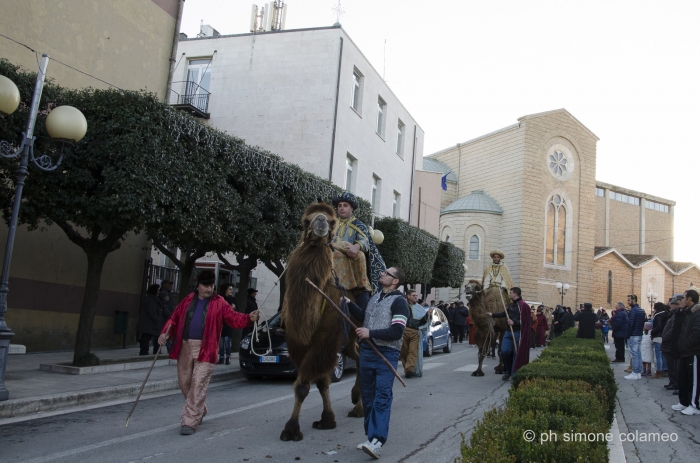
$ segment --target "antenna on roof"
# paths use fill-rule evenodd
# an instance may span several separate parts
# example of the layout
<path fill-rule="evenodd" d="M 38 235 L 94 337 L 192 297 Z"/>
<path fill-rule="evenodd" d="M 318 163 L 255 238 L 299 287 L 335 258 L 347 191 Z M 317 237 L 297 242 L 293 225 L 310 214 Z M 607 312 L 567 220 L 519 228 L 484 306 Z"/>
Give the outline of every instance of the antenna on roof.
<path fill-rule="evenodd" d="M 286 14 L 288 7 L 283 0 L 275 0 L 271 3 L 266 3 L 265 6 L 259 9 L 257 5 L 252 4 L 250 31 L 254 33 L 258 32 L 277 31 L 285 29 L 286 18 Z"/>

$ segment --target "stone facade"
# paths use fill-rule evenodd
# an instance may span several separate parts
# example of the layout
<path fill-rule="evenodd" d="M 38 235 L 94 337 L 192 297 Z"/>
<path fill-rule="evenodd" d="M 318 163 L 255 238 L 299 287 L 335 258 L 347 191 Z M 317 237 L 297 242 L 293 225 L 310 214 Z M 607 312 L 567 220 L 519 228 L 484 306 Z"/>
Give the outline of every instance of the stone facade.
<path fill-rule="evenodd" d="M 488 251 L 498 248 L 505 252 L 505 259 L 515 283 L 522 288 L 525 300 L 553 305 L 562 302 L 556 286 L 558 282 L 569 284 L 570 289 L 564 297 L 564 305 L 570 306 L 590 300 L 597 306 L 610 307 L 631 293 L 638 294 L 640 304 L 648 309 L 647 291 L 670 297 L 674 288 L 687 287 L 699 270 L 692 264 L 669 263 L 673 255 L 673 201 L 601 182 L 595 180 L 597 137 L 572 115 L 563 109 L 519 118 L 518 123 L 432 154 L 428 158 L 443 162 L 460 179 L 441 195 L 440 239 L 450 239 L 466 251 L 469 270 L 465 279 L 481 279 L 483 266 L 491 261 Z M 501 215 L 472 211 L 451 211 L 474 189 L 482 190 L 495 199 L 503 211 Z M 552 253 L 548 253 L 548 236 L 553 231 L 548 226 L 549 208 L 555 205 L 567 212 L 551 224 L 561 224 Z M 477 259 L 469 259 L 469 240 L 475 235 L 479 237 L 481 247 Z M 439 298 L 447 300 L 459 297 L 459 290 L 438 290 Z"/>
<path fill-rule="evenodd" d="M 62 65 L 60 61 L 121 88 L 131 90 L 147 89 L 165 98 L 180 2 L 176 0 L 127 0 L 112 2 L 93 0 L 72 0 L 57 2 L 37 0 L 3 2 L 0 18 L 0 30 L 6 35 L 52 57 L 47 69 L 47 76 L 63 87 L 74 88 L 92 87 L 107 88 L 107 84 Z M 26 345 L 29 352 L 73 348 L 87 271 L 87 262 L 84 252 L 70 241 L 58 226 L 48 226 L 45 231 L 28 232 L 25 227 L 19 227 L 14 246 L 8 301 L 7 324 L 16 333 L 10 342 Z M 93 328 L 93 347 L 121 346 L 121 336 L 114 335 L 115 310 L 127 311 L 129 315 L 129 343 L 135 340 L 135 328 L 140 304 L 145 260 L 148 256 L 146 235 L 128 234 L 120 249 L 108 255 L 104 265 L 101 286 Z M 0 56 L 27 69 L 37 70 L 36 55 L 20 45 L 1 38 Z M 3 220 L 0 224 L 0 255 L 4 255 L 8 228 Z"/>

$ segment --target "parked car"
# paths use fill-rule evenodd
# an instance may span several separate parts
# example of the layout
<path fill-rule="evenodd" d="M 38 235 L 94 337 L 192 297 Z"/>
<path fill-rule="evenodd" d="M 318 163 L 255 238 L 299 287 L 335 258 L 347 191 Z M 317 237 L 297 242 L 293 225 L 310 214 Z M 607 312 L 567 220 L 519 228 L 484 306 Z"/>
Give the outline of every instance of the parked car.
<path fill-rule="evenodd" d="M 242 372 L 247 379 L 255 379 L 265 377 L 284 377 L 295 378 L 298 371 L 291 361 L 286 343 L 285 331 L 281 325 L 280 313 L 277 313 L 267 321 L 260 324 L 258 331 L 258 341 L 251 342 L 252 333 L 241 339 L 239 354 L 239 364 Z M 338 362 L 331 376 L 332 382 L 339 382 L 346 368 L 357 368 L 356 363 L 345 355 L 341 349 L 338 353 Z M 269 350 L 270 344 L 268 340 L 270 338 L 272 346 Z"/>
<path fill-rule="evenodd" d="M 437 309 L 430 309 L 430 323 L 427 334 L 423 340 L 423 349 L 425 357 L 431 357 L 436 349 L 442 348 L 444 353 L 450 353 L 452 349 L 452 339 L 449 324 L 443 312 Z"/>

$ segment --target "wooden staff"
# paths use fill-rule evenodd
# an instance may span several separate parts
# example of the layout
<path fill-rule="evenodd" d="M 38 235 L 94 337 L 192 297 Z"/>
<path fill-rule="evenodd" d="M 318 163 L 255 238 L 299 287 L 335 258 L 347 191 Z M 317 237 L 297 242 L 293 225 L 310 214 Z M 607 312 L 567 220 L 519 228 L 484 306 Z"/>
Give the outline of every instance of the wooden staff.
<path fill-rule="evenodd" d="M 159 345 L 159 347 L 155 355 L 151 366 L 146 377 L 141 386 L 140 390 L 134 403 L 126 419 L 125 428 L 128 427 L 129 420 L 136 407 L 137 404 L 143 391 L 147 381 L 154 367 L 156 361 L 161 350 L 162 346 Z M 166 333 L 166 339 L 168 336 L 172 325 L 169 325 L 168 329 Z"/>
<path fill-rule="evenodd" d="M 508 310 L 503 298 L 501 289 L 499 286 L 499 293 L 504 309 L 504 311 L 506 315 L 507 321 L 511 321 L 507 311 Z M 519 343 L 515 337 L 514 335 L 514 331 L 511 324 L 507 324 L 510 329 L 516 348 L 516 355 L 519 348 Z"/>
<path fill-rule="evenodd" d="M 337 305 L 319 288 L 312 282 L 306 277 L 306 282 L 312 286 L 317 292 L 321 294 L 330 305 L 335 308 L 342 317 L 346 321 L 351 325 L 354 330 L 357 330 L 358 328 L 352 321 L 349 317 L 347 317 Z M 386 359 L 378 350 L 371 341 L 366 342 L 393 373 L 399 381 L 405 388 L 407 385 L 393 367 Z"/>

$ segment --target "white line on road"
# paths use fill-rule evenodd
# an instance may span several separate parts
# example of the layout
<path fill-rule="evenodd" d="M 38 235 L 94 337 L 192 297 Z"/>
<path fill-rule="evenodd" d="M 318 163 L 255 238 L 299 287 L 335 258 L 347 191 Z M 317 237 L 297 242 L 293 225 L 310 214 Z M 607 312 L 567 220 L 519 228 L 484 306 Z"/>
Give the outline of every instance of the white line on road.
<path fill-rule="evenodd" d="M 429 370 L 446 364 L 444 363 L 439 363 L 435 363 L 424 364 L 423 366 L 423 370 Z"/>
<path fill-rule="evenodd" d="M 145 431 L 130 435 L 112 439 L 101 442 L 72 449 L 46 456 L 39 457 L 19 462 L 17 463 L 42 463 L 55 460 L 61 458 L 68 457 L 82 453 L 137 439 L 154 435 L 166 431 L 173 430 L 180 428 L 180 424 L 176 424 Z M 220 413 L 208 415 L 208 420 L 215 419 L 239 413 L 256 408 L 268 405 L 289 399 L 294 398 L 294 393 L 283 396 Z M 350 382 L 355 382 L 354 378 L 331 384 L 331 387 Z"/>
<path fill-rule="evenodd" d="M 468 365 L 452 370 L 458 372 L 467 371 L 471 372 L 476 371 L 477 367 L 478 369 L 478 364 L 468 364 Z M 482 369 L 487 367 L 490 366 L 486 364 L 482 364 Z"/>

